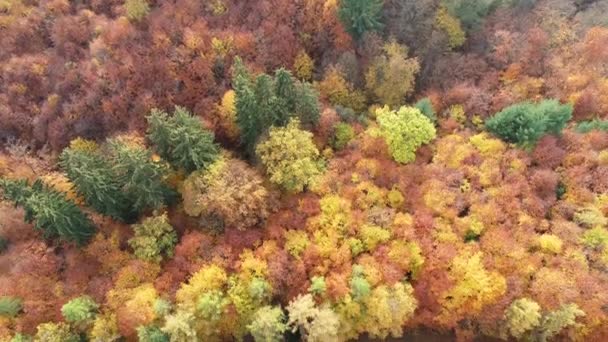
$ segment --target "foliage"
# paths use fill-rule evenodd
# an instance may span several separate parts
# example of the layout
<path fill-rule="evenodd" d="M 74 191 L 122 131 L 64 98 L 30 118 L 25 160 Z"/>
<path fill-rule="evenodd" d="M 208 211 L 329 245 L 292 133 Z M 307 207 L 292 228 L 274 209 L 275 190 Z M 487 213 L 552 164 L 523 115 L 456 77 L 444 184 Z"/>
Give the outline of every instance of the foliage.
<path fill-rule="evenodd" d="M 177 235 L 173 228 L 170 224 L 166 213 L 144 219 L 141 224 L 137 224 L 133 226 L 134 233 L 134 237 L 128 240 L 129 244 L 133 249 L 135 256 L 141 259 L 154 262 L 160 262 L 165 257 L 172 257 L 174 248 L 177 241 Z"/>
<path fill-rule="evenodd" d="M 198 341 L 196 332 L 193 328 L 194 322 L 194 317 L 192 313 L 185 311 L 179 310 L 175 313 L 165 317 L 165 323 L 162 329 L 162 331 L 168 334 L 170 338 L 169 341 L 174 342 L 193 342 Z"/>
<path fill-rule="evenodd" d="M 354 38 L 358 39 L 362 37 L 364 33 L 382 29 L 383 25 L 381 17 L 383 2 L 382 0 L 341 0 L 338 15 L 341 21 L 348 31 Z"/>
<path fill-rule="evenodd" d="M 121 337 L 118 330 L 116 315 L 114 314 L 98 314 L 95 319 L 92 327 L 89 334 L 91 341 L 96 342 L 110 342 L 119 341 Z"/>
<path fill-rule="evenodd" d="M 70 180 L 74 184 L 78 194 L 84 198 L 87 204 L 94 208 L 98 212 L 116 219 L 125 221 L 130 220 L 132 215 L 130 205 L 125 195 L 121 190 L 121 186 L 111 165 L 102 155 L 97 149 L 85 148 L 86 141 L 81 139 L 75 139 L 71 144 L 69 148 L 64 149 L 60 156 L 60 164 Z"/>
<path fill-rule="evenodd" d="M 277 69 L 274 78 L 266 74 L 261 74 L 254 79 L 246 69 L 240 58 L 236 58 L 233 68 L 233 85 L 236 96 L 235 106 L 236 110 L 237 122 L 241 132 L 241 140 L 248 149 L 252 150 L 257 142 L 259 137 L 263 134 L 272 126 L 285 126 L 292 117 L 298 117 L 302 123 L 315 125 L 319 118 L 319 108 L 316 91 L 307 83 L 299 82 L 293 78 L 290 72 L 284 69 Z"/>
<path fill-rule="evenodd" d="M 305 340 L 310 342 L 331 341 L 336 341 L 338 332 L 339 322 L 337 315 L 330 308 L 318 308 L 315 304 L 312 295 L 308 294 L 303 296 L 299 296 L 289 303 L 287 310 L 289 314 L 288 326 L 291 327 L 293 332 L 299 330 Z"/>
<path fill-rule="evenodd" d="M 443 314 L 445 317 L 449 313 L 458 315 L 468 312 L 476 313 L 481 311 L 484 306 L 490 303 L 505 292 L 506 288 L 506 281 L 499 273 L 486 271 L 482 263 L 482 253 L 471 254 L 466 252 L 455 257 L 452 263 L 450 273 L 452 278 L 457 284 L 444 294 L 442 299 L 444 311 Z"/>
<path fill-rule="evenodd" d="M 334 128 L 333 146 L 338 150 L 340 150 L 347 146 L 347 145 L 355 136 L 354 130 L 350 124 L 344 123 L 338 123 Z"/>
<path fill-rule="evenodd" d="M 201 316 L 205 319 L 211 321 L 218 321 L 222 316 L 224 312 L 225 308 L 229 303 L 228 301 L 221 292 L 214 290 L 203 294 L 199 297 L 197 305 L 197 309 Z"/>
<path fill-rule="evenodd" d="M 396 338 L 402 337 L 404 324 L 412 317 L 417 307 L 417 301 L 413 294 L 413 289 L 410 284 L 398 283 L 392 286 L 383 285 L 375 288 L 365 300 L 367 309 L 366 321 L 363 325 L 369 333 L 371 337 L 385 339 L 389 334 Z"/>
<path fill-rule="evenodd" d="M 22 333 L 18 333 L 9 341 L 12 342 L 31 342 L 32 340 L 32 338 L 30 336 L 21 334 Z"/>
<path fill-rule="evenodd" d="M 295 58 L 293 68 L 295 76 L 299 79 L 303 81 L 309 81 L 312 79 L 312 75 L 314 67 L 314 62 L 311 58 L 306 52 L 307 51 L 301 50 Z"/>
<path fill-rule="evenodd" d="M 555 100 L 544 100 L 539 103 L 524 102 L 507 107 L 486 121 L 486 128 L 491 132 L 507 142 L 519 144 L 520 146 L 527 147 L 534 146 L 541 137 L 546 134 L 551 134 L 558 135 L 572 116 L 572 105 L 562 105 Z"/>
<path fill-rule="evenodd" d="M 24 310 L 14 317 L 0 317 L 0 340 L 26 340 L 47 322 L 66 322 L 46 326 L 48 340 L 133 341 L 236 341 L 250 339 L 332 341 L 389 338 L 424 326 L 459 340 L 488 339 L 606 341 L 608 242 L 608 137 L 604 122 L 608 114 L 608 34 L 605 1 L 464 0 L 302 1 L 14 1 L 0 0 L 0 175 L 7 180 L 28 179 L 5 186 L 2 194 L 23 208 L 12 208 L 8 202 L 0 204 L 0 235 L 12 243 L 0 257 L 0 293 L 22 299 Z M 324 150 L 310 159 L 319 172 L 302 187 L 306 192 L 277 194 L 254 149 L 268 140 L 270 128 L 283 129 L 296 117 L 309 132 L 305 145 Z M 35 180 L 89 214 L 100 232 L 87 248 L 42 241 L 21 219 L 36 192 L 31 185 Z M 572 105 L 572 124 L 561 117 L 542 120 L 542 133 L 529 154 L 482 131 L 485 119 L 514 104 L 529 103 L 539 117 L 563 110 L 566 105 L 542 103 L 547 97 Z M 163 212 L 181 236 L 170 256 L 157 249 L 155 238 L 137 240 L 163 264 L 142 260 L 129 253 L 130 225 Z M 167 112 L 158 126 L 175 128 L 174 104 L 193 112 L 170 145 L 168 133 L 155 145 L 150 138 L 139 138 L 154 107 Z M 436 127 L 436 138 L 421 148 L 403 137 L 390 146 L 386 127 L 409 127 L 423 115 Z M 86 295 L 101 301 L 94 318 L 70 323 L 58 311 L 69 299 Z M 413 97 L 421 114 L 405 120 L 396 115 L 382 125 L 375 111 L 387 102 L 395 112 Z M 181 166 L 190 159 L 171 149 L 180 143 L 186 155 L 202 140 L 212 152 L 201 166 Z M 391 159 L 392 152 L 407 149 L 413 162 L 403 165 Z M 366 16 L 376 21 L 362 22 L 359 37 L 350 24 Z M 354 16 L 342 21 L 339 13 L 351 3 Z M 119 159 L 112 143 L 117 141 L 128 151 Z M 210 137 L 213 133 L 226 150 L 219 150 Z M 286 145 L 276 144 L 271 153 L 284 152 Z M 522 119 L 521 131 L 536 127 Z M 285 325 L 296 333 L 280 334 Z M 246 155 L 252 166 L 236 159 Z"/>
<path fill-rule="evenodd" d="M 123 191 L 135 212 L 140 213 L 147 209 L 156 209 L 161 207 L 172 201 L 175 196 L 175 191 L 166 184 L 166 179 L 168 175 L 168 167 L 160 161 L 153 158 L 152 152 L 140 144 L 131 142 L 128 137 L 119 137 L 108 140 L 107 146 L 113 168 Z"/>
<path fill-rule="evenodd" d="M 425 97 L 417 102 L 414 106 L 416 108 L 425 116 L 430 120 L 433 122 L 437 122 L 437 119 L 436 114 L 431 101 L 428 97 Z"/>
<path fill-rule="evenodd" d="M 381 104 L 396 107 L 402 105 L 404 100 L 414 89 L 415 78 L 420 70 L 420 64 L 416 58 L 407 58 L 408 52 L 407 47 L 400 45 L 397 42 L 393 41 L 386 44 L 383 48 L 383 53 L 375 58 L 365 74 L 366 86 L 369 91 L 379 100 Z"/>
<path fill-rule="evenodd" d="M 44 323 L 37 326 L 37 332 L 34 337 L 34 342 L 77 342 L 80 340 L 78 336 L 70 331 L 69 325 L 62 323 Z"/>
<path fill-rule="evenodd" d="M 314 177 L 320 175 L 323 169 L 322 163 L 320 159 L 319 152 L 313 142 L 311 133 L 299 129 L 299 122 L 297 119 L 292 121 L 284 128 L 271 128 L 268 139 L 258 145 L 256 149 L 257 154 L 266 168 L 271 181 L 281 186 L 289 192 L 300 192 L 313 181 Z"/>
<path fill-rule="evenodd" d="M 189 172 L 208 167 L 217 157 L 219 152 L 219 148 L 213 141 L 214 137 L 212 133 L 204 129 L 199 119 L 193 116 L 183 107 L 176 106 L 173 115 L 169 116 L 166 112 L 154 109 L 147 118 L 148 122 L 148 132 L 147 137 L 153 143 L 156 150 L 162 158 L 168 161 L 174 166 Z"/>
<path fill-rule="evenodd" d="M 325 278 L 322 276 L 313 276 L 311 280 L 311 284 L 308 290 L 310 292 L 314 294 L 321 295 L 323 295 L 326 291 L 326 285 Z"/>
<path fill-rule="evenodd" d="M 478 28 L 481 24 L 483 20 L 490 12 L 498 1 L 494 0 L 444 0 L 443 2 L 450 14 L 451 14 L 459 18 L 467 30 L 472 30 Z"/>
<path fill-rule="evenodd" d="M 287 329 L 285 322 L 285 315 L 280 307 L 265 306 L 261 308 L 255 313 L 253 321 L 247 327 L 256 342 L 266 342 L 283 341 L 283 334 Z"/>
<path fill-rule="evenodd" d="M 142 326 L 137 329 L 137 333 L 139 341 L 154 342 L 170 342 L 169 336 L 156 326 L 152 325 L 147 326 Z"/>
<path fill-rule="evenodd" d="M 36 181 L 30 186 L 24 181 L 16 181 L 0 179 L 0 187 L 4 193 L 4 198 L 15 203 L 15 205 L 23 207 L 25 211 L 25 215 L 24 220 L 29 223 L 34 222 L 34 227 L 38 230 L 42 231 L 45 238 L 53 238 L 57 237 L 62 240 L 75 242 L 78 244 L 83 244 L 89 241 L 94 234 L 95 228 L 87 215 L 80 210 L 74 203 L 66 199 L 64 195 L 43 185 L 41 181 Z"/>
<path fill-rule="evenodd" d="M 539 237 L 539 245 L 542 251 L 548 253 L 559 254 L 562 249 L 563 243 L 560 238 L 554 235 L 550 234 L 544 234 Z"/>
<path fill-rule="evenodd" d="M 193 308 L 198 304 L 198 299 L 201 294 L 210 291 L 222 289 L 228 279 L 225 271 L 217 265 L 211 265 L 201 268 L 198 272 L 194 273 L 187 284 L 183 284 L 176 294 L 176 301 L 186 307 Z"/>
<path fill-rule="evenodd" d="M 435 20 L 436 22 L 436 26 L 447 34 L 448 40 L 448 46 L 453 49 L 456 48 L 461 47 L 464 43 L 466 39 L 466 35 L 464 31 L 461 27 L 461 24 L 459 20 L 451 15 L 446 8 L 442 6 L 437 12 Z"/>
<path fill-rule="evenodd" d="M 148 15 L 150 8 L 147 0 L 125 0 L 125 4 L 124 4 L 127 17 L 133 21 L 141 21 L 144 17 Z"/>
<path fill-rule="evenodd" d="M 581 310 L 576 304 L 567 304 L 562 306 L 557 310 L 552 312 L 543 317 L 540 328 L 539 340 L 544 342 L 549 340 L 565 328 L 579 325 L 576 321 L 577 317 L 585 317 L 585 312 Z"/>
<path fill-rule="evenodd" d="M 22 300 L 18 298 L 14 297 L 6 296 L 2 296 L 0 299 L 0 316 L 11 317 L 15 317 L 21 312 L 22 308 Z"/>
<path fill-rule="evenodd" d="M 577 123 L 576 127 L 576 131 L 583 134 L 586 133 L 590 132 L 594 130 L 603 131 L 608 131 L 608 121 L 604 121 L 596 119 L 589 121 L 581 121 Z"/>
<path fill-rule="evenodd" d="M 509 331 L 510 335 L 518 339 L 522 338 L 525 334 L 539 326 L 541 322 L 541 308 L 539 304 L 532 300 L 527 298 L 521 298 L 512 302 L 505 312 L 505 328 Z"/>
<path fill-rule="evenodd" d="M 391 110 L 386 106 L 377 110 L 376 113 L 377 120 L 383 137 L 388 144 L 391 154 L 396 161 L 400 163 L 409 163 L 415 160 L 415 152 L 421 146 L 428 143 L 435 138 L 436 131 L 432 122 L 417 109 L 410 107 L 402 107 L 396 111 Z"/>
<path fill-rule="evenodd" d="M 349 108 L 356 112 L 360 112 L 364 110 L 366 106 L 366 99 L 363 93 L 355 89 L 353 85 L 346 81 L 342 72 L 336 68 L 331 68 L 326 71 L 324 78 L 317 86 L 321 94 L 333 105 Z"/>
<path fill-rule="evenodd" d="M 587 246 L 593 248 L 604 247 L 608 246 L 608 230 L 599 226 L 590 229 L 585 232 L 582 237 L 582 242 Z"/>
<path fill-rule="evenodd" d="M 219 125 L 224 130 L 226 135 L 231 139 L 237 141 L 240 134 L 239 128 L 236 121 L 236 104 L 235 106 L 236 96 L 234 90 L 230 90 L 226 91 L 222 97 L 221 102 L 218 106 Z"/>
<path fill-rule="evenodd" d="M 356 300 L 360 300 L 366 297 L 370 293 L 371 287 L 368 281 L 365 277 L 363 267 L 359 265 L 353 266 L 352 275 L 350 282 L 350 288 L 352 296 Z"/>
<path fill-rule="evenodd" d="M 88 321 L 94 319 L 100 306 L 89 296 L 82 296 L 73 299 L 68 302 L 62 306 L 61 311 L 64 318 L 67 322 L 72 322 L 76 323 Z"/>
<path fill-rule="evenodd" d="M 254 170 L 249 167 L 243 162 L 236 159 L 220 158 L 205 171 L 200 171 L 193 173 L 185 180 L 182 192 L 184 203 L 184 209 L 187 214 L 194 217 L 205 216 L 219 218 L 223 224 L 242 230 L 256 226 L 264 221 L 268 216 L 270 211 L 269 204 L 271 193 L 263 186 L 263 178 Z"/>

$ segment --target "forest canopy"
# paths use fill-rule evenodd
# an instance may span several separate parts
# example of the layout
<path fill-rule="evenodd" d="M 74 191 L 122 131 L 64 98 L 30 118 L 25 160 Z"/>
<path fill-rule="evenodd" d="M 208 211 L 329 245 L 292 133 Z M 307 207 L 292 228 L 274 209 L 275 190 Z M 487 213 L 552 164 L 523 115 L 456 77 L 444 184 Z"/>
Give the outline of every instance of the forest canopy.
<path fill-rule="evenodd" d="M 550 0 L 183 0 L 169 1 L 147 0 L 0 0 L 0 342 L 107 342 L 284 341 L 327 342 L 418 338 L 451 341 L 608 341 L 608 1 Z"/>

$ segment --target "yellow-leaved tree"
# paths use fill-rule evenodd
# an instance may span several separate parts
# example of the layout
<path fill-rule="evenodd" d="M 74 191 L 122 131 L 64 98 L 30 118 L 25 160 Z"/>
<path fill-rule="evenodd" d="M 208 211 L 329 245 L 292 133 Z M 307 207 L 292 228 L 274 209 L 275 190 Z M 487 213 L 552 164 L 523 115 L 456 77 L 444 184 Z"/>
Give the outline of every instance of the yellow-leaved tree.
<path fill-rule="evenodd" d="M 387 105 L 395 107 L 401 105 L 405 99 L 414 89 L 414 84 L 416 76 L 420 69 L 419 61 L 415 58 L 408 58 L 408 48 L 393 41 L 385 45 L 383 49 L 383 53 L 376 57 L 373 61 L 365 74 L 366 86 L 370 93 L 374 95 L 381 104 Z"/>
<path fill-rule="evenodd" d="M 295 193 L 303 191 L 305 187 L 311 184 L 316 176 L 320 175 L 324 168 L 320 154 L 312 139 L 313 137 L 312 133 L 299 129 L 299 120 L 294 119 L 285 127 L 271 127 L 268 138 L 257 146 L 256 151 L 266 169 L 271 181 L 281 186 L 287 191 Z"/>
<path fill-rule="evenodd" d="M 405 164 L 415 160 L 415 152 L 421 146 L 428 143 L 434 139 L 436 135 L 436 131 L 433 123 L 416 108 L 405 106 L 396 111 L 386 106 L 376 111 L 377 121 L 380 127 L 380 134 L 385 140 L 393 157 L 397 162 Z"/>

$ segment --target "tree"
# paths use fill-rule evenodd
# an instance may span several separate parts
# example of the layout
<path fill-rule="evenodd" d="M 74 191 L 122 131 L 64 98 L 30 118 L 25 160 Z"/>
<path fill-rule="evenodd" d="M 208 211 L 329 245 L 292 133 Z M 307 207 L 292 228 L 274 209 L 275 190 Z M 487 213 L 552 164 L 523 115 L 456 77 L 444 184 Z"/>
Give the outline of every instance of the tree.
<path fill-rule="evenodd" d="M 147 218 L 140 224 L 133 225 L 133 229 L 135 233 L 134 237 L 128 240 L 129 244 L 134 251 L 135 256 L 141 259 L 154 262 L 160 262 L 164 256 L 169 257 L 173 256 L 174 248 L 177 242 L 177 235 L 173 228 L 168 221 L 167 213 L 156 216 Z"/>
<path fill-rule="evenodd" d="M 168 334 L 171 342 L 194 342 L 198 341 L 197 334 L 193 327 L 195 323 L 195 318 L 192 313 L 183 310 L 179 310 L 175 313 L 165 317 L 165 323 L 162 329 L 162 331 Z"/>
<path fill-rule="evenodd" d="M 384 45 L 383 53 L 375 58 L 365 74 L 366 87 L 382 104 L 396 107 L 402 104 L 405 99 L 414 89 L 415 78 L 420 69 L 419 61 L 415 58 L 407 58 L 408 52 L 408 48 L 393 41 Z"/>
<path fill-rule="evenodd" d="M 493 9 L 500 1 L 494 0 L 443 0 L 443 3 L 451 15 L 457 17 L 468 31 L 478 28 L 482 24 L 483 20 Z"/>
<path fill-rule="evenodd" d="M 169 169 L 161 160 L 153 158 L 152 152 L 137 141 L 132 141 L 130 137 L 121 136 L 116 138 L 109 139 L 107 143 L 108 154 L 118 181 L 121 185 L 122 190 L 136 213 L 140 213 L 147 209 L 156 209 L 161 207 L 172 201 L 175 197 L 175 191 L 165 183 Z"/>
<path fill-rule="evenodd" d="M 277 120 L 274 122 L 276 126 L 283 126 L 288 123 L 291 114 L 294 114 L 296 106 L 296 97 L 297 97 L 295 81 L 290 72 L 282 68 L 275 71 L 274 80 L 275 88 L 274 92 L 277 102 L 274 110 L 278 111 L 277 116 Z"/>
<path fill-rule="evenodd" d="M 347 146 L 347 145 L 355 136 L 354 130 L 351 125 L 345 123 L 339 122 L 334 128 L 334 134 L 332 144 L 335 149 L 340 150 Z"/>
<path fill-rule="evenodd" d="M 369 295 L 371 288 L 369 282 L 365 277 L 364 268 L 360 265 L 354 265 L 352 270 L 352 274 L 350 282 L 350 286 L 351 294 L 354 300 L 359 301 L 363 299 Z"/>
<path fill-rule="evenodd" d="M 294 119 L 284 128 L 271 127 L 268 139 L 259 144 L 256 149 L 257 154 L 266 168 L 267 172 L 270 176 L 271 181 L 281 186 L 290 192 L 301 192 L 308 185 L 312 182 L 313 178 L 321 174 L 323 167 L 319 156 L 319 152 L 313 142 L 311 133 L 303 130 L 299 129 L 299 120 Z"/>
<path fill-rule="evenodd" d="M 380 133 L 387 143 L 391 154 L 396 161 L 405 164 L 414 161 L 416 157 L 415 152 L 421 146 L 428 143 L 434 139 L 436 134 L 435 128 L 432 122 L 417 109 L 410 107 L 402 107 L 397 111 L 392 111 L 386 106 L 376 111 L 377 121 L 380 128 Z"/>
<path fill-rule="evenodd" d="M 72 323 L 80 323 L 93 320 L 95 317 L 99 308 L 99 306 L 93 299 L 88 296 L 83 296 L 72 299 L 68 302 L 62 306 L 61 311 L 64 318 L 67 322 Z"/>
<path fill-rule="evenodd" d="M 271 194 L 264 186 L 262 176 L 255 170 L 249 167 L 246 163 L 236 159 L 223 157 L 218 160 L 205 171 L 194 172 L 185 180 L 182 191 L 184 210 L 188 215 L 196 217 L 202 216 L 221 220 L 222 224 L 242 230 L 259 225 L 264 222 L 270 213 L 270 206 Z"/>
<path fill-rule="evenodd" d="M 18 333 L 9 341 L 12 342 L 32 342 L 32 338 L 30 336 L 21 334 L 22 333 Z"/>
<path fill-rule="evenodd" d="M 217 290 L 211 290 L 213 291 L 206 292 L 200 295 L 197 304 L 197 311 L 200 316 L 206 320 L 212 322 L 216 322 L 221 319 L 225 309 L 229 302 L 223 293 Z"/>
<path fill-rule="evenodd" d="M 430 120 L 435 123 L 437 120 L 435 112 L 433 105 L 431 101 L 428 97 L 425 97 L 417 102 L 414 106 L 416 108 L 425 116 Z"/>
<path fill-rule="evenodd" d="M 297 78 L 303 81 L 309 81 L 312 79 L 312 75 L 314 67 L 314 62 L 311 57 L 303 50 L 299 52 L 294 61 L 293 69 L 295 74 Z"/>
<path fill-rule="evenodd" d="M 358 112 L 365 110 L 366 106 L 366 100 L 365 96 L 361 91 L 355 90 L 352 84 L 346 81 L 342 72 L 336 68 L 331 68 L 326 71 L 324 79 L 318 84 L 318 88 L 322 96 L 328 100 L 332 105 L 346 107 Z"/>
<path fill-rule="evenodd" d="M 126 14 L 129 19 L 133 21 L 141 21 L 149 13 L 150 9 L 149 5 L 147 0 L 126 0 L 124 5 L 125 7 Z"/>
<path fill-rule="evenodd" d="M 249 149 L 253 148 L 258 137 L 263 132 L 264 124 L 258 114 L 258 106 L 251 76 L 243 64 L 241 59 L 236 57 L 233 68 L 233 77 L 232 81 L 234 90 L 236 95 L 235 105 L 236 111 L 236 121 L 241 133 L 241 140 L 245 146 Z"/>
<path fill-rule="evenodd" d="M 101 314 L 96 316 L 89 333 L 90 341 L 95 342 L 111 342 L 120 341 L 121 337 L 118 330 L 116 314 Z"/>
<path fill-rule="evenodd" d="M 442 6 L 437 12 L 435 20 L 435 24 L 437 27 L 445 32 L 448 38 L 448 43 L 449 47 L 453 49 L 459 47 L 463 45 L 466 39 L 466 34 L 462 28 L 459 20 L 451 15 L 446 8 Z"/>
<path fill-rule="evenodd" d="M 287 330 L 287 326 L 285 322 L 285 315 L 280 307 L 264 306 L 256 311 L 253 320 L 247 327 L 256 342 L 278 342 L 283 340 L 283 333 Z"/>
<path fill-rule="evenodd" d="M 77 193 L 85 199 L 86 203 L 102 214 L 107 215 L 115 219 L 126 221 L 130 220 L 133 215 L 129 202 L 122 191 L 121 186 L 114 171 L 108 161 L 104 159 L 98 149 L 80 148 L 82 140 L 77 139 L 72 142 L 70 147 L 63 150 L 60 156 L 60 165 L 67 175 L 70 180 L 75 186 Z"/>
<path fill-rule="evenodd" d="M 519 340 L 527 333 L 540 325 L 541 319 L 541 308 L 539 304 L 534 301 L 527 298 L 522 298 L 512 302 L 505 312 L 505 327 L 510 334 L 512 336 Z"/>
<path fill-rule="evenodd" d="M 397 283 L 392 286 L 381 285 L 375 288 L 365 300 L 365 306 L 367 310 L 363 325 L 369 333 L 371 337 L 385 339 L 389 334 L 396 338 L 402 337 L 403 331 L 403 327 L 408 320 L 412 317 L 417 307 L 418 303 L 413 293 L 413 289 L 411 285 L 406 283 Z"/>
<path fill-rule="evenodd" d="M 382 14 L 383 0 L 341 0 L 339 9 L 338 10 L 338 16 L 348 32 L 356 39 L 360 39 L 364 33 L 372 31 L 377 31 L 381 30 L 383 26 L 382 19 Z"/>
<path fill-rule="evenodd" d="M 306 294 L 297 297 L 289 303 L 287 310 L 289 314 L 288 326 L 295 332 L 299 330 L 301 335 L 305 341 L 311 342 L 332 341 L 338 341 L 338 331 L 340 324 L 338 315 L 330 309 L 325 307 L 321 308 L 317 307 L 311 294 Z"/>
<path fill-rule="evenodd" d="M 37 328 L 37 332 L 34 338 L 34 342 L 76 342 L 80 341 L 79 336 L 71 332 L 68 324 L 62 323 L 46 323 L 40 324 Z"/>
<path fill-rule="evenodd" d="M 231 89 L 225 92 L 217 109 L 219 118 L 219 125 L 227 136 L 229 138 L 232 140 L 237 141 L 240 134 L 240 131 L 236 121 L 236 108 L 235 99 L 236 95 L 234 90 Z"/>
<path fill-rule="evenodd" d="M 561 306 L 558 310 L 551 312 L 543 317 L 539 330 L 539 340 L 543 342 L 550 340 L 562 330 L 570 326 L 575 326 L 579 325 L 576 321 L 577 317 L 585 317 L 585 312 L 580 309 L 577 304 L 566 304 Z"/>
<path fill-rule="evenodd" d="M 138 340 L 142 342 L 169 342 L 170 340 L 169 335 L 164 332 L 156 326 L 152 325 L 148 325 L 146 326 L 142 326 L 137 329 Z"/>
<path fill-rule="evenodd" d="M 572 116 L 572 107 L 570 104 L 564 105 L 555 100 L 544 100 L 540 103 L 524 102 L 507 107 L 486 121 L 485 125 L 489 131 L 507 142 L 517 144 L 525 148 L 532 148 L 540 138 L 546 134 L 551 134 L 558 135 Z"/>
<path fill-rule="evenodd" d="M 313 127 L 318 124 L 320 116 L 320 108 L 318 99 L 319 95 L 316 89 L 309 83 L 299 83 L 296 88 L 294 113 L 300 120 L 302 124 Z"/>
<path fill-rule="evenodd" d="M 64 194 L 58 192 L 45 186 L 38 180 L 31 185 L 33 186 L 28 186 L 27 181 L 16 181 L 0 179 L 0 188 L 4 193 L 4 198 L 15 203 L 15 205 L 23 207 L 25 211 L 25 221 L 29 223 L 34 222 L 34 227 L 42 232 L 46 238 L 53 238 L 57 237 L 62 240 L 75 242 L 80 245 L 88 242 L 95 232 L 95 228 L 89 218 L 81 210 L 76 204 L 66 199 Z"/>
<path fill-rule="evenodd" d="M 506 292 L 506 280 L 499 273 L 486 271 L 482 262 L 482 252 L 472 253 L 474 252 L 466 251 L 452 259 L 450 271 L 450 277 L 455 282 L 454 286 L 441 295 L 441 303 L 444 309 L 440 315 L 441 319 L 449 321 L 458 320 L 467 314 L 475 314 L 480 312 L 484 306 L 491 303 Z"/>
<path fill-rule="evenodd" d="M 2 296 L 0 299 L 0 316 L 13 317 L 17 316 L 22 309 L 22 302 L 20 298 L 6 296 Z"/>
<path fill-rule="evenodd" d="M 236 101 L 237 123 L 241 131 L 241 140 L 251 153 L 260 136 L 265 133 L 272 126 L 280 127 L 286 125 L 290 119 L 296 116 L 304 123 L 315 125 L 318 121 L 319 115 L 318 95 L 309 83 L 302 83 L 294 79 L 290 72 L 284 69 L 277 69 L 274 78 L 266 74 L 259 75 L 254 79 L 249 75 L 240 58 L 236 58 L 233 75 L 233 85 L 236 95 Z"/>
<path fill-rule="evenodd" d="M 176 106 L 172 117 L 160 110 L 154 109 L 147 118 L 148 122 L 147 138 L 154 144 L 155 149 L 161 157 L 177 168 L 181 168 L 187 172 L 192 172 L 199 169 L 204 169 L 209 165 L 218 157 L 219 151 L 218 147 L 214 142 L 214 135 L 203 128 L 200 120 L 194 117 L 183 107 Z"/>

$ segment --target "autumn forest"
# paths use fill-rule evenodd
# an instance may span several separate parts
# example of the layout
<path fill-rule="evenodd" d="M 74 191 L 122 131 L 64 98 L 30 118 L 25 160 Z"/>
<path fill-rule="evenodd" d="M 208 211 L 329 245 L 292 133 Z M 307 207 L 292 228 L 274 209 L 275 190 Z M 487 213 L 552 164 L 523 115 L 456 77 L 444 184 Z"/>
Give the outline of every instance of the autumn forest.
<path fill-rule="evenodd" d="M 293 342 L 392 341 L 608 341 L 608 0 L 0 0 L 0 342 L 177 342 L 218 341 Z"/>

